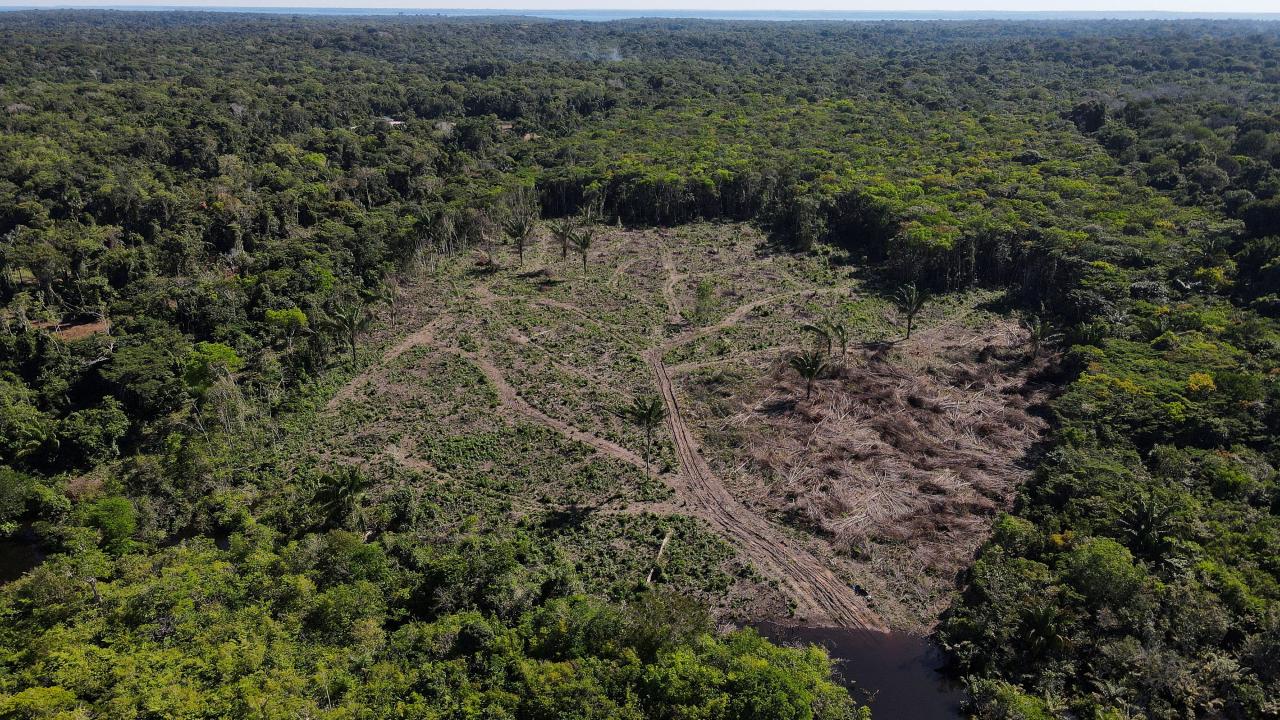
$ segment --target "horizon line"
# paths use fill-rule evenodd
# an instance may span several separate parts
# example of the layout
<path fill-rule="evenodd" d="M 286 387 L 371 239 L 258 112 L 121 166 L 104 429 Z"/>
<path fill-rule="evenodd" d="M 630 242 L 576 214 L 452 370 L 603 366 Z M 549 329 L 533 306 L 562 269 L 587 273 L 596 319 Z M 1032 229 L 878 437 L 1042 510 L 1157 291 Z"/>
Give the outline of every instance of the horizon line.
<path fill-rule="evenodd" d="M 396 12 L 420 12 L 506 15 L 528 13 L 621 13 L 634 14 L 638 17 L 661 17 L 663 13 L 689 14 L 694 13 L 764 15 L 770 14 L 823 15 L 954 15 L 958 14 L 1111 16 L 1118 15 L 1193 16 L 1272 16 L 1280 18 L 1280 11 L 1236 10 L 1081 9 L 964 9 L 960 8 L 910 9 L 869 8 L 865 9 L 716 8 L 712 7 L 677 8 L 673 7 L 643 8 L 619 7 L 556 7 L 534 6 L 506 7 L 458 7 L 391 5 L 372 6 L 325 4 L 291 4 L 287 2 L 277 5 L 247 5 L 191 2 L 153 3 L 74 2 L 51 4 L 12 3 L 0 0 L 0 8 L 18 10 L 128 10 L 161 11 L 185 10 L 196 11 L 240 11 L 248 13 L 288 10 L 307 11 L 346 11 L 379 13 Z"/>

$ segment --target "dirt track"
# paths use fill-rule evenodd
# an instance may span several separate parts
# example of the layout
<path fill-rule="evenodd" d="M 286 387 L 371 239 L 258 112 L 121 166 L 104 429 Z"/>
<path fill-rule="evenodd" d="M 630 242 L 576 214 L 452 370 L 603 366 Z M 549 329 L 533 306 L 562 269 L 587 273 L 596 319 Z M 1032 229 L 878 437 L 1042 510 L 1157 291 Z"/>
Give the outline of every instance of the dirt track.
<path fill-rule="evenodd" d="M 762 573 L 782 583 L 786 596 L 795 606 L 796 614 L 807 622 L 885 631 L 885 625 L 857 594 L 797 540 L 787 537 L 768 521 L 741 503 L 729 492 L 704 459 L 697 442 L 684 420 L 674 388 L 662 357 L 665 352 L 697 339 L 725 329 L 743 320 L 756 308 L 806 291 L 790 291 L 761 298 L 739 306 L 714 325 L 687 331 L 645 353 L 667 411 L 667 421 L 676 448 L 683 484 L 678 490 L 688 504 L 691 513 L 704 519 L 730 540 L 741 554 L 754 563 Z M 677 278 L 668 252 L 663 250 L 664 267 L 669 275 L 664 291 L 671 317 L 679 317 L 678 301 L 673 290 Z M 846 286 L 820 290 L 824 293 L 846 291 Z"/>
<path fill-rule="evenodd" d="M 762 574 L 779 582 L 786 597 L 793 603 L 797 617 L 811 624 L 886 630 L 885 625 L 848 584 L 836 576 L 826 564 L 806 548 L 802 540 L 785 535 L 778 527 L 737 500 L 725 487 L 702 456 L 698 443 L 686 424 L 663 357 L 668 350 L 725 329 L 745 319 L 755 308 L 803 293 L 824 294 L 849 290 L 843 286 L 818 290 L 786 291 L 745 303 L 711 326 L 688 330 L 644 352 L 667 411 L 667 423 L 673 437 L 679 465 L 678 478 L 668 477 L 682 502 L 677 511 L 703 519 L 732 543 L 742 558 L 754 564 Z M 484 355 L 455 348 L 440 348 L 469 360 L 485 375 L 506 407 L 611 457 L 642 468 L 646 465 L 637 454 L 619 445 L 543 413 L 523 399 L 506 380 L 502 370 Z M 449 317 L 443 314 L 389 348 L 378 365 L 360 374 L 332 398 L 327 407 L 331 410 L 351 398 L 389 362 L 414 346 L 433 344 L 436 332 Z M 663 265 L 668 275 L 662 291 L 668 307 L 668 323 L 683 324 L 676 284 L 680 280 L 668 251 L 663 248 Z M 489 287 L 474 288 L 478 300 L 485 305 L 507 299 L 495 295 Z M 584 310 L 567 303 L 546 301 L 537 303 L 581 314 Z"/>
<path fill-rule="evenodd" d="M 647 469 L 643 459 L 631 451 L 608 440 L 586 432 L 545 414 L 535 408 L 522 398 L 507 382 L 500 369 L 486 358 L 476 354 L 452 349 L 449 350 L 467 359 L 481 371 L 495 388 L 500 399 L 504 405 L 537 422 L 545 425 L 576 441 L 589 446 L 603 454 L 643 469 Z"/>
<path fill-rule="evenodd" d="M 714 324 L 688 330 L 660 346 L 663 353 L 697 340 L 722 331 L 744 320 L 754 310 L 787 298 L 807 294 L 813 296 L 833 294 L 850 291 L 852 285 L 839 285 L 828 288 L 792 290 L 770 295 L 739 305 L 719 321 Z"/>
<path fill-rule="evenodd" d="M 848 584 L 841 581 L 824 565 L 797 541 L 786 537 L 767 521 L 735 499 L 714 474 L 701 455 L 696 441 L 683 420 L 672 384 L 658 351 L 652 350 L 646 353 L 668 412 L 667 420 L 674 439 L 684 484 L 681 490 L 691 513 L 707 521 L 734 543 L 736 549 L 756 565 L 764 574 L 781 582 L 787 596 L 795 605 L 797 615 L 811 623 L 885 630 L 882 623 Z"/>

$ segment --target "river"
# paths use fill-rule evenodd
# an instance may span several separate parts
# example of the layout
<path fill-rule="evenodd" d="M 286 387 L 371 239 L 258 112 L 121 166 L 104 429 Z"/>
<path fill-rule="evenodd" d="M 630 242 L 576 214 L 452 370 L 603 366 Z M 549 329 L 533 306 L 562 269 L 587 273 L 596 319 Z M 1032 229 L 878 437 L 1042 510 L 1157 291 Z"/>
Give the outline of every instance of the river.
<path fill-rule="evenodd" d="M 0 537 L 0 584 L 12 581 L 38 566 L 44 559 L 44 553 L 40 545 L 38 538 L 30 525 L 25 525 L 18 532 L 6 537 Z"/>
<path fill-rule="evenodd" d="M 855 699 L 871 708 L 873 718 L 882 719 L 900 718 L 914 720 L 956 720 L 963 717 L 961 710 L 964 694 L 959 685 L 938 672 L 945 661 L 940 650 L 929 638 L 903 633 L 881 633 L 853 629 L 792 626 L 770 623 L 760 623 L 752 626 L 765 637 L 782 644 L 815 644 L 826 648 L 834 661 L 841 680 L 848 686 Z"/>

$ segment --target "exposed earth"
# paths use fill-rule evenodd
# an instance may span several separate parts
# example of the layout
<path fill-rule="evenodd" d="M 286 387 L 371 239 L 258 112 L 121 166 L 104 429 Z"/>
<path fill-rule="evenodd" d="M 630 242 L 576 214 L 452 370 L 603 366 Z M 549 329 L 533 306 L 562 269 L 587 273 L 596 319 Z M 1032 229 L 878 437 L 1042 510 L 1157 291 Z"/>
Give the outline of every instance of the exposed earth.
<path fill-rule="evenodd" d="M 919 631 L 931 628 L 964 568 L 1026 473 L 1024 459 L 1045 425 L 1033 412 L 1042 392 L 1029 380 L 1039 368 L 1017 323 L 993 310 L 998 296 L 980 293 L 942 297 L 926 306 L 909 341 L 903 339 L 897 309 L 847 266 L 765 250 L 760 233 L 742 225 L 692 225 L 675 230 L 604 230 L 588 258 L 588 270 L 543 239 L 517 264 L 514 250 L 493 249 L 494 266 L 459 255 L 420 273 L 391 320 L 375 331 L 365 364 L 317 415 L 311 446 L 327 462 L 394 468 L 395 482 L 430 483 L 467 505 L 495 501 L 508 520 L 554 527 L 549 540 L 576 557 L 587 582 L 669 582 L 710 599 L 725 621 L 772 618 L 814 625 Z M 851 330 L 845 349 L 833 345 L 829 369 L 810 397 L 785 358 L 813 339 L 802 325 L 836 319 Z M 618 413 L 633 397 L 660 396 L 667 420 L 650 462 L 645 462 L 643 434 Z M 681 554 L 703 565 L 718 558 L 716 578 L 681 572 Z"/>

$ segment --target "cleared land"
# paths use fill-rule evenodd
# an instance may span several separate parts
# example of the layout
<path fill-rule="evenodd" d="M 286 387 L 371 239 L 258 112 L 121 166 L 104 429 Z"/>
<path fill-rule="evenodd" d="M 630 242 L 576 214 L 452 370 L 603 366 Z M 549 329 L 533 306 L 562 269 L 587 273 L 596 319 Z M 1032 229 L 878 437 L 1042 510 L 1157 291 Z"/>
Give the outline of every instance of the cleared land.
<path fill-rule="evenodd" d="M 456 499 L 457 516 L 533 525 L 575 562 L 587 588 L 604 592 L 648 581 L 670 583 L 713 601 L 726 619 L 786 615 L 813 624 L 921 629 L 932 624 L 957 576 L 1024 474 L 1020 462 L 1043 427 L 1030 411 L 1039 395 L 1028 379 L 1035 370 L 1016 323 L 982 308 L 996 298 L 977 293 L 931 304 L 911 341 L 899 342 L 896 311 L 847 270 L 819 259 L 769 253 L 757 231 L 740 225 L 693 225 L 674 230 L 603 231 L 586 269 L 543 239 L 517 267 L 514 253 L 497 248 L 498 269 L 478 267 L 466 256 L 445 260 L 416 282 L 395 321 L 386 323 L 368 344 L 367 365 L 318 412 L 309 447 L 320 465 L 356 463 L 383 471 L 382 491 L 428 491 Z M 802 324 L 836 318 L 852 330 L 850 344 L 809 398 L 784 359 L 808 338 Z M 660 396 L 668 415 L 649 464 L 644 461 L 644 435 L 619 415 L 633 397 Z"/>

